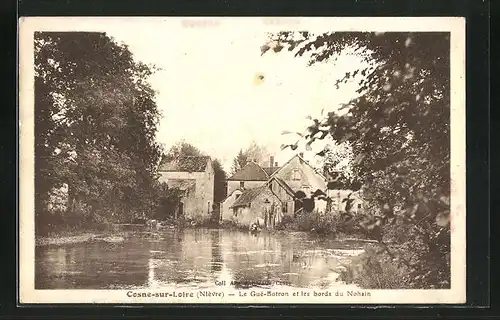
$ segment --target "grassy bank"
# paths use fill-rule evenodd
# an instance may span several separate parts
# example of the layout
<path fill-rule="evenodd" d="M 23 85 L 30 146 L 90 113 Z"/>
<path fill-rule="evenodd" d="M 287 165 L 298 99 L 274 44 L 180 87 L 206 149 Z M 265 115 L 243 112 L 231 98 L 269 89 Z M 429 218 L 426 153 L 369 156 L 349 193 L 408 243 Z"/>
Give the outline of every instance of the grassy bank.
<path fill-rule="evenodd" d="M 323 214 L 315 212 L 300 215 L 296 217 L 285 216 L 281 222 L 272 229 L 262 229 L 261 232 L 276 234 L 283 234 L 291 232 L 303 232 L 320 236 L 326 238 L 344 240 L 352 239 L 353 240 L 366 240 L 365 234 L 359 229 L 358 225 L 361 217 L 355 217 L 351 218 L 342 216 L 337 214 Z M 225 220 L 220 224 L 216 224 L 213 226 L 231 230 L 235 230 L 248 231 L 250 226 L 240 225 L 235 221 L 229 221 Z"/>
<path fill-rule="evenodd" d="M 35 237 L 35 242 L 37 246 L 54 245 L 60 245 L 76 243 L 114 242 L 119 242 L 123 240 L 130 231 L 159 231 L 169 229 L 200 228 L 219 228 L 220 224 L 212 222 L 210 219 L 179 219 L 175 221 L 173 219 L 161 221 L 161 228 L 152 230 L 147 227 L 145 221 L 141 223 L 127 224 L 123 224 L 103 223 L 99 224 L 91 223 L 82 223 L 70 225 L 66 223 L 46 225 L 38 230 L 43 232 L 38 232 Z"/>
<path fill-rule="evenodd" d="M 120 242 L 124 240 L 127 233 L 123 231 L 118 232 L 114 231 L 110 231 L 104 232 L 96 230 L 92 231 L 87 230 L 78 232 L 75 231 L 71 232 L 66 232 L 56 233 L 54 232 L 47 236 L 36 236 L 35 241 L 36 246 L 56 245 L 60 245 L 80 243 L 87 243 L 106 242 L 113 243 Z"/>
<path fill-rule="evenodd" d="M 366 236 L 361 231 L 358 226 L 360 217 L 348 217 L 336 214 L 312 212 L 313 213 L 302 214 L 294 218 L 285 216 L 283 220 L 275 229 L 278 231 L 301 231 L 319 235 L 329 238 L 342 239 L 366 239 Z"/>

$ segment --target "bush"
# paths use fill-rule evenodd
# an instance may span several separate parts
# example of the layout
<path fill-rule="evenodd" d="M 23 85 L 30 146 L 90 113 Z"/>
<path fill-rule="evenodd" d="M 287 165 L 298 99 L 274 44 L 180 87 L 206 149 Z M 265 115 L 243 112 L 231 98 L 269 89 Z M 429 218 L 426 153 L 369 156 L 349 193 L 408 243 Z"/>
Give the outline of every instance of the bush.
<path fill-rule="evenodd" d="M 313 232 L 321 234 L 346 234 L 353 235 L 357 237 L 365 238 L 364 234 L 359 226 L 359 222 L 363 219 L 362 216 L 352 215 L 348 215 L 344 213 L 339 214 L 335 213 L 325 213 L 313 212 L 311 213 L 304 213 L 296 217 L 293 224 L 296 230 L 302 231 Z"/>
<path fill-rule="evenodd" d="M 400 289 L 409 287 L 409 270 L 405 267 L 390 259 L 385 258 L 381 255 L 370 253 L 363 253 L 358 257 L 340 273 L 339 279 L 347 283 L 354 283 L 365 289 Z"/>
<path fill-rule="evenodd" d="M 282 219 L 275 227 L 276 230 L 286 230 L 295 229 L 296 227 L 295 221 L 292 216 L 286 215 L 282 218 Z"/>
<path fill-rule="evenodd" d="M 332 234 L 337 232 L 340 227 L 340 221 L 339 216 L 334 214 L 328 213 L 323 214 L 316 211 L 309 213 L 302 213 L 296 217 L 296 221 L 297 229 L 301 231 L 313 232 L 321 234 Z"/>
<path fill-rule="evenodd" d="M 400 289 L 409 287 L 409 270 L 405 266 L 385 255 L 378 253 L 376 245 L 365 248 L 366 252 L 353 259 L 352 263 L 345 268 L 340 274 L 339 279 L 348 283 L 354 283 L 365 289 Z"/>
<path fill-rule="evenodd" d="M 434 230 L 432 225 L 424 225 L 422 229 L 403 223 L 395 223 L 382 226 L 383 238 L 381 242 L 365 247 L 366 252 L 355 259 L 341 274 L 341 279 L 347 282 L 353 282 L 367 289 L 444 289 L 450 287 L 450 276 L 449 243 L 449 229 Z"/>

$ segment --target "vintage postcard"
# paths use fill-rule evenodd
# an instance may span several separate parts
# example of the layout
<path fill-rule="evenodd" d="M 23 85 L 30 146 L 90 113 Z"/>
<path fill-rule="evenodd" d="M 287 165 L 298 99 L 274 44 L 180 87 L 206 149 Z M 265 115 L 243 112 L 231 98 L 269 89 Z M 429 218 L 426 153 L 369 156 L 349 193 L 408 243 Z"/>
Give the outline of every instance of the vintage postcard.
<path fill-rule="evenodd" d="M 409 18 L 207 17 L 30 17 L 19 19 L 19 122 L 20 126 L 19 263 L 19 295 L 21 303 L 298 304 L 422 304 L 465 303 L 466 264 L 465 175 L 465 19 L 458 17 Z"/>

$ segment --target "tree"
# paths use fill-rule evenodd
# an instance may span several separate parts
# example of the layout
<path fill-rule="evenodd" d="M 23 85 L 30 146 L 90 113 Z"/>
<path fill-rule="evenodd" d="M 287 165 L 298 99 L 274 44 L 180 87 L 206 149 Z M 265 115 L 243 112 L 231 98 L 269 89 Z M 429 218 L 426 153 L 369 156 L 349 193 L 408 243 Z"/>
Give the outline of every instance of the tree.
<path fill-rule="evenodd" d="M 155 100 L 155 94 L 148 82 L 149 76 L 154 72 L 152 68 L 134 60 L 126 45 L 120 45 L 103 33 L 83 32 L 37 32 L 34 39 L 35 45 L 35 204 L 37 215 L 37 225 L 43 225 L 48 217 L 48 203 L 51 191 L 64 186 L 68 186 L 68 198 L 67 215 L 77 214 L 80 222 L 106 222 L 127 220 L 137 212 L 147 210 L 151 203 L 149 196 L 156 180 L 155 174 L 159 156 L 159 146 L 155 141 L 159 115 Z"/>
<path fill-rule="evenodd" d="M 227 177 L 226 173 L 223 168 L 223 167 L 218 159 L 214 159 L 213 161 L 214 171 L 214 203 L 219 203 L 226 199 L 227 195 L 227 180 L 226 182 Z"/>
<path fill-rule="evenodd" d="M 176 188 L 169 188 L 166 183 L 160 183 L 155 189 L 156 193 L 154 198 L 158 202 L 154 205 L 155 209 L 149 217 L 158 220 L 163 221 L 167 219 L 171 219 L 176 217 L 176 213 L 179 208 L 179 204 L 183 194 L 183 191 Z"/>
<path fill-rule="evenodd" d="M 269 160 L 269 153 L 266 147 L 258 144 L 254 141 L 253 140 L 244 152 L 249 160 L 257 162 L 258 164 L 262 166 L 266 166 L 266 165 Z"/>
<path fill-rule="evenodd" d="M 231 168 L 232 174 L 233 174 L 237 172 L 243 168 L 249 161 L 251 161 L 248 157 L 248 156 L 241 148 L 237 155 L 233 160 L 232 170 Z"/>
<path fill-rule="evenodd" d="M 203 152 L 196 147 L 184 141 L 181 141 L 172 146 L 167 153 L 162 156 L 166 159 L 175 159 L 181 157 L 193 156 L 197 157 L 206 155 Z"/>
<path fill-rule="evenodd" d="M 350 81 L 359 81 L 358 97 L 346 103 L 342 114 L 331 111 L 325 119 L 315 119 L 306 137 L 308 144 L 319 138 L 317 134 L 321 128 L 326 128 L 329 135 L 340 143 L 347 141 L 352 145 L 354 156 L 353 167 L 355 174 L 361 178 L 365 197 L 369 200 L 370 211 L 362 225 L 369 236 L 378 239 L 384 255 L 391 261 L 398 260 L 408 271 L 403 285 L 413 288 L 444 288 L 450 285 L 449 246 L 450 150 L 449 118 L 450 114 L 450 42 L 448 33 L 411 33 L 395 32 L 385 33 L 353 32 L 345 33 L 331 32 L 317 35 L 306 33 L 284 32 L 270 35 L 272 42 L 261 47 L 263 54 L 272 48 L 275 53 L 285 48 L 299 56 L 310 54 L 310 64 L 333 60 L 348 49 L 358 55 L 368 66 L 347 72 L 343 78 L 337 81 L 337 86 Z M 386 240 L 394 241 L 392 246 L 386 245 Z"/>
<path fill-rule="evenodd" d="M 358 189 L 358 180 L 353 171 L 353 165 L 354 155 L 352 146 L 347 142 L 340 144 L 335 143 L 329 144 L 321 151 L 321 160 L 317 162 L 328 178 L 328 189 Z"/>

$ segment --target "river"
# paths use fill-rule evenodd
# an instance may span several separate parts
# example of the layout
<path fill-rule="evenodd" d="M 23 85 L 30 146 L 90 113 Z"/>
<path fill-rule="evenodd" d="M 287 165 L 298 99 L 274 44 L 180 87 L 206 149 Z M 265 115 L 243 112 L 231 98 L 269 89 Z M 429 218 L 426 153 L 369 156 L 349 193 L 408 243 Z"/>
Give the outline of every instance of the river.
<path fill-rule="evenodd" d="M 137 231 L 127 232 L 121 240 L 112 242 L 79 243 L 37 246 L 35 257 L 35 289 L 128 289 L 182 287 L 202 289 L 215 287 L 222 284 L 233 285 L 237 288 L 264 286 L 288 286 L 300 288 L 319 288 L 324 289 L 339 285 L 338 274 L 335 269 L 350 262 L 351 257 L 362 252 L 363 242 L 350 240 L 340 241 L 325 239 L 305 233 L 291 232 L 280 234 L 263 234 L 253 235 L 247 232 L 218 229 L 185 229 L 181 230 L 168 230 L 156 233 Z"/>

